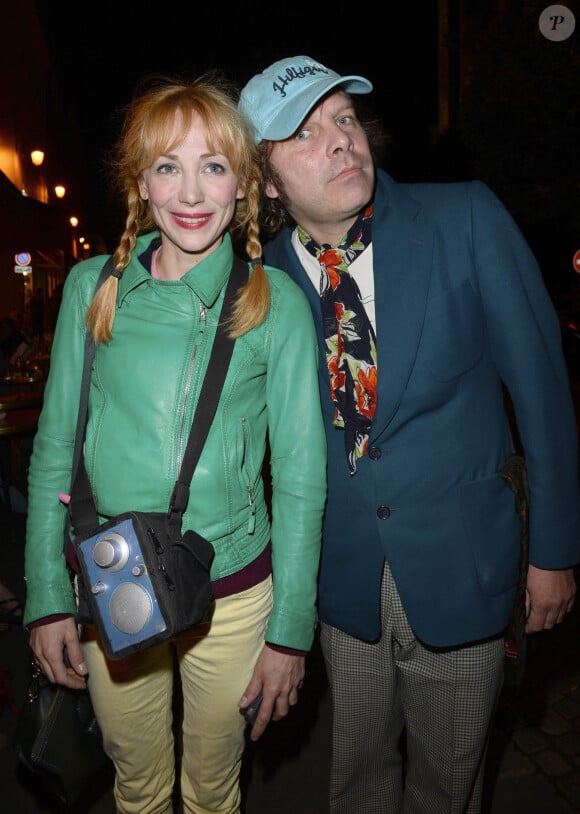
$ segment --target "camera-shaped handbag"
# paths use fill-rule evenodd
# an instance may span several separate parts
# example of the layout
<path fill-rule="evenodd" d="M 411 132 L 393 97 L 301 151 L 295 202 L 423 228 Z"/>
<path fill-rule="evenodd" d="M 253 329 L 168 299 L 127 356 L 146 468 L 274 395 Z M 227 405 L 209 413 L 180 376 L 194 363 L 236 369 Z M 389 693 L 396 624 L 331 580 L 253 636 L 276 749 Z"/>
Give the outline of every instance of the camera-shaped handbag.
<path fill-rule="evenodd" d="M 209 619 L 213 597 L 210 576 L 210 566 L 214 556 L 213 546 L 203 537 L 190 530 L 181 537 L 180 526 L 171 534 L 168 515 L 160 513 L 127 512 L 100 526 L 97 533 L 74 543 L 81 572 L 81 582 L 92 621 L 98 629 L 105 651 L 110 658 L 120 658 L 174 636 Z"/>

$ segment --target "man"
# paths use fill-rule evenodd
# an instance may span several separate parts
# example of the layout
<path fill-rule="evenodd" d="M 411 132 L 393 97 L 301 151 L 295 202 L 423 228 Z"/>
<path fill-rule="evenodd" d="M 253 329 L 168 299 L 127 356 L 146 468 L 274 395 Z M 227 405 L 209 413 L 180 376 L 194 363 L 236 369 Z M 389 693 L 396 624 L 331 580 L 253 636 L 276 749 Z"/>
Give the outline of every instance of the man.
<path fill-rule="evenodd" d="M 574 566 L 580 558 L 580 496 L 575 419 L 558 322 L 534 257 L 507 211 L 484 183 L 400 184 L 375 167 L 365 130 L 357 118 L 351 95 L 370 93 L 373 85 L 361 76 L 341 76 L 307 56 L 279 60 L 246 84 L 239 103 L 254 127 L 265 170 L 265 219 L 270 226 L 287 224 L 265 248 L 267 261 L 284 269 L 307 293 L 316 322 L 320 346 L 320 387 L 327 429 L 329 489 L 319 584 L 321 643 L 333 695 L 333 756 L 330 797 L 331 814 L 480 812 L 484 757 L 490 724 L 501 688 L 504 658 L 503 636 L 515 602 L 521 533 L 513 492 L 498 472 L 516 449 L 504 403 L 503 384 L 510 393 L 526 458 L 530 493 L 529 564 L 526 591 L 527 634 L 555 627 L 572 608 L 575 594 Z"/>

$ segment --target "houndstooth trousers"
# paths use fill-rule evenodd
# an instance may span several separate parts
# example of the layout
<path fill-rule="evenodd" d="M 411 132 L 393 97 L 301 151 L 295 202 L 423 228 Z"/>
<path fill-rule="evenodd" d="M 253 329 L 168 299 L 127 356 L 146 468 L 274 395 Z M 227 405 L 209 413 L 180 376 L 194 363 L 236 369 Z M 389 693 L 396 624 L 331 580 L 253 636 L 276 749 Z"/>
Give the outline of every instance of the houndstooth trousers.
<path fill-rule="evenodd" d="M 388 565 L 384 566 L 381 595 L 382 633 L 380 640 L 374 643 L 362 641 L 326 624 L 321 624 L 321 643 L 332 694 L 333 716 L 333 751 L 330 788 L 330 814 L 478 814 L 481 809 L 484 763 L 491 722 L 502 686 L 504 653 L 503 638 L 499 638 L 455 649 L 435 649 L 424 646 L 415 638 L 409 625 Z"/>

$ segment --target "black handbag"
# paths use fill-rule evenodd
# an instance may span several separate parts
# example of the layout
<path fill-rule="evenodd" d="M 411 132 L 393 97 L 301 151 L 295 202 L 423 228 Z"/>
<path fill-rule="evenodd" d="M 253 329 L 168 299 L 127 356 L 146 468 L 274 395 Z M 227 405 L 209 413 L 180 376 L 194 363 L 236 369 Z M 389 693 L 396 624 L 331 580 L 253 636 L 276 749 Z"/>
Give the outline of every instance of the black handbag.
<path fill-rule="evenodd" d="M 237 291 L 247 279 L 247 264 L 235 257 L 226 290 L 217 330 L 179 474 L 166 512 L 128 511 L 101 524 L 82 455 L 79 462 L 69 505 L 71 524 L 74 531 L 74 549 L 79 567 L 79 622 L 95 624 L 107 656 L 112 659 L 122 658 L 175 636 L 209 619 L 213 602 L 210 567 L 215 553 L 212 544 L 192 529 L 182 533 L 182 516 L 188 504 L 191 479 L 215 414 L 235 342 L 226 332 Z"/>
<path fill-rule="evenodd" d="M 47 788 L 67 806 L 72 806 L 98 774 L 112 764 L 103 749 L 102 736 L 93 709 L 88 690 L 73 690 L 50 682 L 33 663 L 32 676 L 25 701 L 21 709 L 13 737 L 13 746 L 20 761 L 41 780 Z"/>

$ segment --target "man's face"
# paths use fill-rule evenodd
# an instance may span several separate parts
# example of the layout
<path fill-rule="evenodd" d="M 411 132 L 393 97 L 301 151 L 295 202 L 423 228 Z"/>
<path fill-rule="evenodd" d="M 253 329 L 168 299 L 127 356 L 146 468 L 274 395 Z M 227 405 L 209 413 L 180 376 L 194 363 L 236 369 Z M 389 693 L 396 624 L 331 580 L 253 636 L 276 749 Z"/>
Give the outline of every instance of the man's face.
<path fill-rule="evenodd" d="M 270 181 L 266 186 L 266 194 L 272 198 L 280 197 L 294 219 L 318 242 L 336 244 L 354 221 L 358 213 L 371 199 L 376 175 L 367 137 L 355 114 L 350 97 L 341 90 L 323 99 L 309 114 L 295 134 L 286 140 L 273 143 L 270 162 L 275 174 L 280 180 L 280 185 Z"/>

